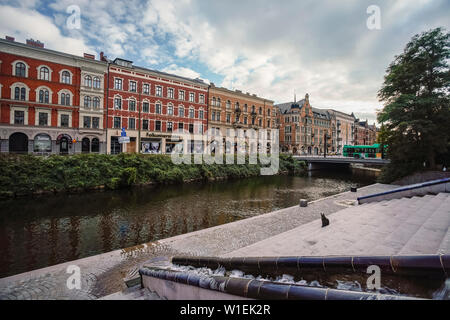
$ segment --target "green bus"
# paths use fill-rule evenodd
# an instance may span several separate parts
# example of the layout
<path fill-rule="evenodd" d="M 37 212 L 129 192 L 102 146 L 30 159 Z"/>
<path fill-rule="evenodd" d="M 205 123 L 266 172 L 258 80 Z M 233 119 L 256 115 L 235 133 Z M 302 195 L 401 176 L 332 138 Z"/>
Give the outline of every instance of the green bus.
<path fill-rule="evenodd" d="M 381 144 L 374 144 L 372 145 L 358 145 L 354 146 L 348 145 L 344 145 L 343 152 L 343 157 L 362 158 L 369 158 L 384 159 L 386 151 L 387 145 L 382 146 Z"/>

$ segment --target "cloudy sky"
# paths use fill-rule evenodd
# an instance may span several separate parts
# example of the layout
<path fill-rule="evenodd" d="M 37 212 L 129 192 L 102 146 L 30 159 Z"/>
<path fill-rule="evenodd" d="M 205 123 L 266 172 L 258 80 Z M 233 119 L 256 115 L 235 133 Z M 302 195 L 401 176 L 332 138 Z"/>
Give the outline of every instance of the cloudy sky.
<path fill-rule="evenodd" d="M 195 78 L 199 77 L 224 87 L 255 93 L 279 103 L 293 100 L 294 90 L 300 99 L 308 91 L 312 106 L 351 112 L 364 119 L 375 120 L 375 113 L 381 106 L 376 96 L 387 66 L 402 50 L 413 35 L 441 25 L 450 31 L 450 0 L 393 0 L 379 1 L 347 0 L 343 1 L 301 0 L 130 0 L 126 1 L 106 0 L 64 0 L 54 1 L 32 0 L 8 1 L 0 0 L 0 37 L 7 35 L 16 37 L 16 41 L 24 42 L 28 38 L 38 39 L 51 49 L 81 55 L 85 52 L 98 54 L 101 50 L 110 58 L 121 57 L 133 61 L 137 65 Z M 369 30 L 366 22 L 373 14 L 366 11 L 371 4 L 380 8 L 380 29 Z M 80 28 L 69 28 L 66 21 L 74 22 L 68 9 L 72 4 L 80 8 Z"/>

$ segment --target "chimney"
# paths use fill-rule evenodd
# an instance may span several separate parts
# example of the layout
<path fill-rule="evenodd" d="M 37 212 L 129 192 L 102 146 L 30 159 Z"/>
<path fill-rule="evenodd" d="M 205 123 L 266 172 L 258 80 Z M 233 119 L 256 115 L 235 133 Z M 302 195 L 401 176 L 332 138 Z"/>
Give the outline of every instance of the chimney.
<path fill-rule="evenodd" d="M 27 39 L 26 42 L 27 45 L 39 48 L 44 48 L 44 43 L 40 42 L 39 40 Z"/>
<path fill-rule="evenodd" d="M 15 40 L 15 38 L 10 36 L 6 36 L 5 38 L 6 40 L 14 42 Z"/>
<path fill-rule="evenodd" d="M 100 53 L 100 61 L 107 61 L 107 56 L 105 56 L 103 51 L 101 52 Z"/>
<path fill-rule="evenodd" d="M 90 54 L 86 53 L 84 53 L 84 58 L 86 58 L 90 59 L 95 60 L 95 55 Z"/>

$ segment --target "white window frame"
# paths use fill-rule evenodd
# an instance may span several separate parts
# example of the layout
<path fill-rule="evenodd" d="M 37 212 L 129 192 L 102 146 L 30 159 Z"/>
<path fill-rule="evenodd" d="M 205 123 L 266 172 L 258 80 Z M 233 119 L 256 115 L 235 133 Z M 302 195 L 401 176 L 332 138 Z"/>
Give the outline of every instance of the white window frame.
<path fill-rule="evenodd" d="M 70 84 L 71 85 L 73 81 L 73 74 L 70 70 L 66 69 L 63 69 L 59 71 L 59 77 L 60 83 L 66 84 Z M 62 76 L 63 72 L 65 72 L 65 71 L 69 72 L 70 76 L 69 81 L 70 79 L 69 83 L 63 82 L 62 79 L 63 79 Z"/>
<path fill-rule="evenodd" d="M 39 113 L 46 113 L 48 116 L 48 122 L 47 126 L 51 127 L 52 125 L 51 109 L 47 108 L 36 107 L 35 110 L 35 124 L 36 126 L 40 126 L 39 123 Z"/>
<path fill-rule="evenodd" d="M 29 95 L 30 89 L 25 83 L 19 82 L 15 82 L 17 83 L 13 83 L 10 87 L 11 93 L 10 99 L 12 100 L 19 101 L 29 101 Z M 23 88 L 27 89 L 26 90 L 25 100 L 15 100 L 15 89 L 16 87 Z"/>
<path fill-rule="evenodd" d="M 16 63 L 20 63 L 18 62 L 24 63 L 26 67 L 25 70 L 25 78 L 28 78 L 29 76 L 29 69 L 30 67 L 25 61 L 21 60 L 16 60 L 11 63 L 12 67 L 12 75 L 15 76 L 16 76 Z"/>
<path fill-rule="evenodd" d="M 137 93 L 138 91 L 138 82 L 135 80 L 129 80 L 129 86 L 128 91 L 131 92 Z M 132 91 L 131 88 L 131 83 L 134 83 L 135 85 L 135 91 Z"/>
<path fill-rule="evenodd" d="M 37 72 L 37 78 L 40 80 L 47 81 L 51 82 L 52 80 L 52 74 L 53 70 L 47 65 L 41 65 L 36 68 Z M 49 71 L 49 78 L 48 80 L 42 79 L 41 78 L 41 74 L 40 70 L 42 67 L 46 67 Z"/>
<path fill-rule="evenodd" d="M 113 98 L 113 109 L 116 110 L 123 110 L 123 100 L 124 100 L 122 96 L 118 94 L 115 94 Z M 120 108 L 116 108 L 115 102 L 116 100 L 116 98 L 120 98 L 121 102 L 121 104 Z"/>
<path fill-rule="evenodd" d="M 69 102 L 70 102 L 69 106 L 73 106 L 73 98 L 74 96 L 72 92 L 66 89 L 61 89 L 58 93 L 58 100 L 57 104 L 62 105 L 61 102 L 61 96 L 63 93 L 71 95 L 70 96 Z M 64 106 L 67 106 L 65 103 Z"/>
<path fill-rule="evenodd" d="M 151 91 L 151 85 L 148 83 L 143 83 L 142 90 L 142 94 L 149 95 L 150 95 Z M 148 92 L 144 92 L 145 85 L 146 86 L 148 86 Z"/>
<path fill-rule="evenodd" d="M 28 107 L 26 106 L 11 106 L 10 109 L 10 123 L 11 125 L 15 125 L 14 120 L 14 115 L 15 111 L 24 111 L 24 124 L 22 125 L 28 125 Z"/>
<path fill-rule="evenodd" d="M 69 117 L 69 124 L 68 128 L 72 128 L 72 111 L 68 110 L 57 110 L 57 126 L 60 127 L 61 127 L 61 115 L 68 115 Z"/>
<path fill-rule="evenodd" d="M 45 86 L 39 86 L 39 87 L 35 89 L 36 101 L 37 103 L 41 103 L 39 101 L 39 91 L 43 89 L 45 89 L 49 91 L 49 104 L 52 104 L 52 98 L 53 92 L 49 87 Z"/>
<path fill-rule="evenodd" d="M 155 103 L 155 114 L 161 114 L 162 114 L 163 108 L 163 106 L 161 102 L 160 101 L 156 101 Z M 159 103 L 160 107 L 160 112 L 158 113 L 157 111 L 157 107 L 156 107 Z"/>
<path fill-rule="evenodd" d="M 113 89 L 116 90 L 123 90 L 124 85 L 123 81 L 124 82 L 123 78 L 118 77 L 114 77 Z M 120 89 L 116 88 L 116 79 L 122 80 L 121 81 L 121 87 Z"/>

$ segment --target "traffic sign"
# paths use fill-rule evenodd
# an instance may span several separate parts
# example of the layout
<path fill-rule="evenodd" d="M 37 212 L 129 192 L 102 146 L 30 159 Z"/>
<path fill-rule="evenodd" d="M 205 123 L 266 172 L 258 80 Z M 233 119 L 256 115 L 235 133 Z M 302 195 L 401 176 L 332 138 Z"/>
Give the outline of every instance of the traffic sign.
<path fill-rule="evenodd" d="M 130 137 L 122 136 L 118 138 L 120 139 L 119 140 L 118 142 L 122 144 L 125 143 L 130 143 Z"/>

